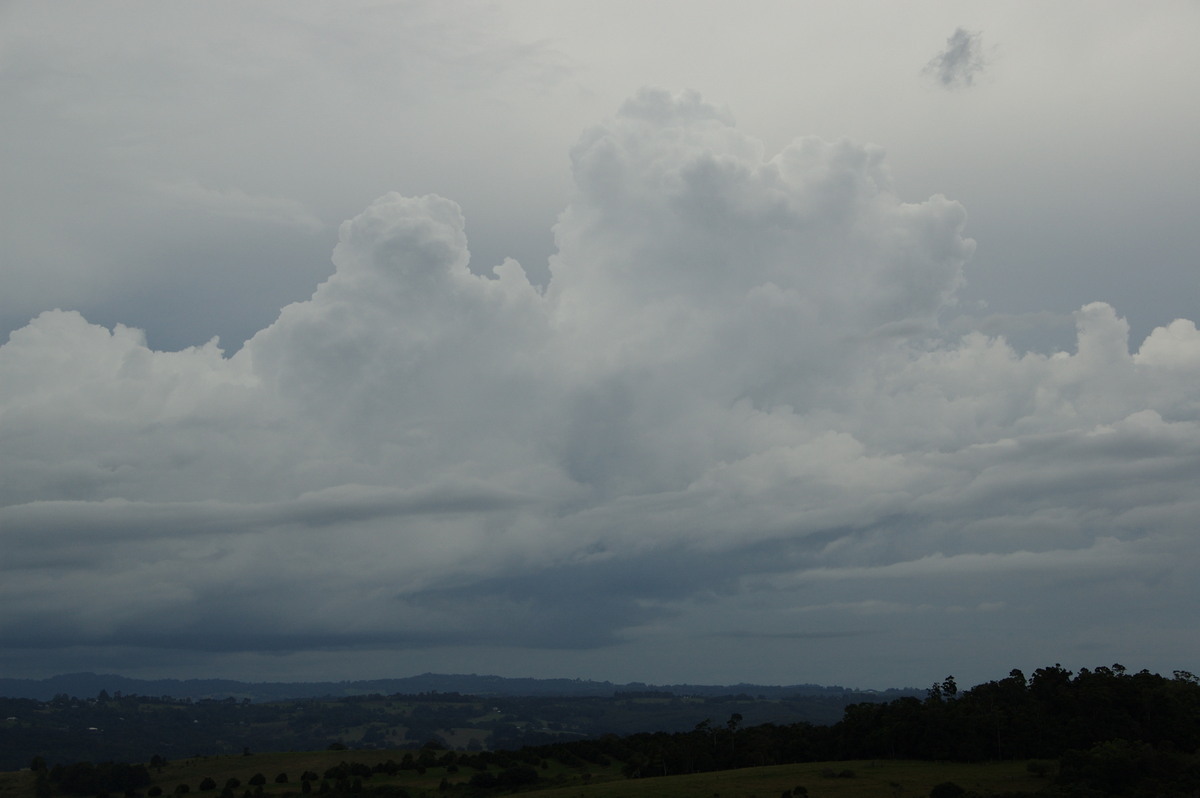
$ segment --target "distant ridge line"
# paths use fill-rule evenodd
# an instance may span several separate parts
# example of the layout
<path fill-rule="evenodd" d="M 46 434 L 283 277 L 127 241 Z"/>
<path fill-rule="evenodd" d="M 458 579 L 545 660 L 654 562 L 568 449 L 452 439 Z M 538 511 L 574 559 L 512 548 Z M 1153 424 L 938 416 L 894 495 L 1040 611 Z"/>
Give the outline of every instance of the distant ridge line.
<path fill-rule="evenodd" d="M 140 679 L 111 674 L 83 673 L 57 675 L 44 679 L 0 678 L 0 697 L 47 700 L 62 694 L 81 699 L 94 698 L 102 692 L 198 700 L 248 699 L 252 701 L 267 701 L 380 694 L 458 693 L 483 696 L 536 696 L 611 697 L 617 693 L 656 692 L 705 697 L 743 694 L 773 698 L 802 695 L 837 695 L 859 693 L 866 695 L 913 694 L 911 688 L 876 691 L 810 684 L 781 685 L 759 685 L 744 683 L 729 685 L 697 685 L 687 684 L 655 685 L 638 682 L 615 684 L 611 682 L 563 678 L 502 677 L 493 675 L 424 673 L 416 676 L 388 679 L 309 682 L 247 682 L 225 679 Z"/>

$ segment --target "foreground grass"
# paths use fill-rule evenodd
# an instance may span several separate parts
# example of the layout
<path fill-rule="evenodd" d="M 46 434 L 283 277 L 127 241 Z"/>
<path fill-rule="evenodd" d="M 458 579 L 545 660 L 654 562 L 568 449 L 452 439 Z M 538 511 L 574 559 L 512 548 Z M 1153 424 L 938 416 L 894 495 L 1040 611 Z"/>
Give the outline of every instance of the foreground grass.
<path fill-rule="evenodd" d="M 5 772 L 0 774 L 0 798 L 23 798 L 34 795 L 34 780 L 32 774 L 25 772 Z"/>
<path fill-rule="evenodd" d="M 811 798 L 924 798 L 935 785 L 951 780 L 968 790 L 982 794 L 1038 791 L 1048 785 L 1046 780 L 1033 777 L 1025 770 L 1025 761 L 975 764 L 881 761 L 827 762 L 752 768 L 660 778 L 615 781 L 585 786 L 539 790 L 539 798 L 750 798 L 777 798 L 785 791 L 803 785 Z M 852 771 L 853 777 L 827 777 L 821 773 Z"/>
<path fill-rule="evenodd" d="M 785 791 L 804 786 L 811 798 L 924 798 L 936 784 L 950 781 L 979 794 L 1034 792 L 1046 787 L 1048 781 L 1029 775 L 1024 761 L 971 764 L 878 760 L 808 763 L 630 780 L 619 775 L 619 762 L 608 768 L 590 767 L 588 773 L 551 761 L 539 770 L 541 785 L 521 794 L 537 794 L 538 798 L 777 798 Z M 173 798 L 176 785 L 188 784 L 190 798 L 215 798 L 229 777 L 242 782 L 235 795 L 242 795 L 252 777 L 260 772 L 266 779 L 262 795 L 277 796 L 300 791 L 300 774 L 306 770 L 321 773 L 343 761 L 375 764 L 402 757 L 403 751 L 319 751 L 194 758 L 169 763 L 160 770 L 151 770 L 154 782 L 167 797 Z M 476 771 L 466 767 L 454 773 L 436 766 L 422 774 L 405 770 L 393 778 L 379 773 L 363 786 L 401 785 L 415 797 L 447 795 L 438 789 L 444 778 L 449 786 L 464 785 Z M 0 798 L 22 798 L 33 795 L 33 774 L 26 772 L 0 774 Z M 217 791 L 201 792 L 198 785 L 207 776 L 218 784 Z M 275 783 L 278 773 L 287 773 L 288 784 Z M 830 777 L 830 772 L 854 775 Z"/>

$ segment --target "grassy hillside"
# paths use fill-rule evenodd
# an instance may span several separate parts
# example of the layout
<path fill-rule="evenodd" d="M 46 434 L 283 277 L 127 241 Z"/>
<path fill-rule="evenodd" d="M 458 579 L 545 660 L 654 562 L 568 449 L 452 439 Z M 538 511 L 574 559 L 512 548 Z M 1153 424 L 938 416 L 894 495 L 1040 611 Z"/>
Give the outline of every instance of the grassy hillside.
<path fill-rule="evenodd" d="M 823 762 L 752 768 L 687 775 L 632 779 L 621 776 L 621 763 L 601 767 L 574 768 L 549 760 L 538 767 L 539 783 L 521 792 L 544 798 L 774 798 L 801 785 L 811 798 L 923 798 L 938 783 L 950 781 L 979 794 L 1035 792 L 1049 782 L 1029 775 L 1024 761 L 973 764 L 867 760 L 843 762 Z M 263 796 L 300 795 L 300 776 L 305 771 L 322 773 L 344 761 L 372 765 L 402 756 L 403 752 L 321 751 L 196 758 L 169 763 L 151 774 L 164 796 L 175 796 L 178 785 L 187 784 L 189 796 L 218 796 L 230 777 L 241 783 L 232 793 L 242 796 L 257 773 L 264 775 Z M 385 786 L 401 787 L 413 797 L 479 794 L 467 785 L 475 771 L 469 768 L 454 772 L 435 766 L 421 773 L 409 769 L 392 776 L 377 774 L 362 783 L 368 791 Z M 27 772 L 0 774 L 0 798 L 23 798 L 34 795 L 34 774 Z M 207 776 L 219 786 L 212 791 L 200 791 L 200 784 Z M 281 772 L 289 776 L 286 785 L 274 781 Z M 313 785 L 312 795 L 317 795 L 319 782 Z"/>
<path fill-rule="evenodd" d="M 937 784 L 952 781 L 979 795 L 1037 791 L 1046 786 L 1047 781 L 1030 776 L 1023 762 L 967 764 L 896 761 L 849 761 L 763 767 L 661 778 L 613 781 L 585 787 L 563 787 L 538 791 L 539 798 L 618 798 L 697 798 L 778 798 L 784 791 L 803 786 L 811 798 L 922 798 Z M 823 773 L 840 773 L 853 772 L 851 777 L 832 777 Z"/>

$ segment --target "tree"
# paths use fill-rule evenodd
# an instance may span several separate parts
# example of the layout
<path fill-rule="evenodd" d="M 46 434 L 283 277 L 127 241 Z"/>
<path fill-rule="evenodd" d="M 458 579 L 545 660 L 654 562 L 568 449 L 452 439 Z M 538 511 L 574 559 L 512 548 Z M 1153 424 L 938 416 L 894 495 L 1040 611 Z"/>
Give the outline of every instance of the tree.
<path fill-rule="evenodd" d="M 945 678 L 942 682 L 933 684 L 927 691 L 927 701 L 934 703 L 942 701 L 945 698 L 954 698 L 957 694 L 958 690 L 955 678 L 951 675 Z"/>

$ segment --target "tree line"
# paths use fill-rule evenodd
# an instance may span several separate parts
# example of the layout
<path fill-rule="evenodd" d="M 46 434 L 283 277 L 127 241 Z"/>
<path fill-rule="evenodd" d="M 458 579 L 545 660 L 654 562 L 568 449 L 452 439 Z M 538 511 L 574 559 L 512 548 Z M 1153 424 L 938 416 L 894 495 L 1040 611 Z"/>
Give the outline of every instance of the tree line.
<path fill-rule="evenodd" d="M 923 698 L 909 696 L 882 703 L 860 703 L 846 707 L 842 720 L 829 726 L 806 723 L 745 725 L 739 712 L 723 720 L 704 719 L 689 731 L 602 735 L 597 738 L 524 747 L 509 751 L 452 751 L 435 741 L 404 757 L 393 769 L 455 768 L 475 770 L 468 784 L 477 795 L 536 784 L 538 768 L 551 759 L 580 770 L 617 765 L 627 778 L 644 778 L 804 762 L 873 759 L 907 759 L 953 761 L 1026 760 L 1058 776 L 1055 788 L 1062 795 L 1194 795 L 1200 792 L 1200 679 L 1183 670 L 1166 677 L 1143 670 L 1133 674 L 1118 664 L 1073 673 L 1057 665 L 1036 670 L 1029 677 L 1015 669 L 1008 677 L 960 691 L 952 676 L 930 687 Z M 348 761 L 343 772 L 326 773 L 315 786 L 302 779 L 300 791 L 340 794 L 348 779 L 367 783 L 379 767 L 357 769 Z M 49 780 L 59 792 L 75 792 L 101 770 L 73 766 L 50 770 Z M 109 768 L 108 773 L 128 779 L 131 772 Z"/>

